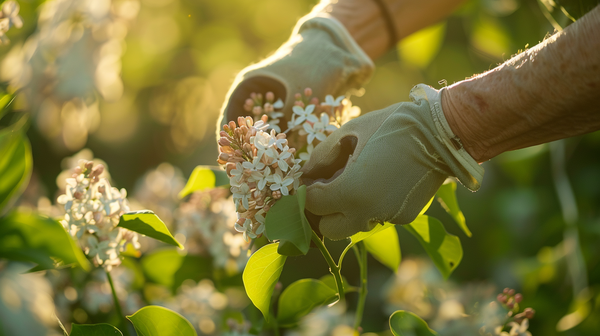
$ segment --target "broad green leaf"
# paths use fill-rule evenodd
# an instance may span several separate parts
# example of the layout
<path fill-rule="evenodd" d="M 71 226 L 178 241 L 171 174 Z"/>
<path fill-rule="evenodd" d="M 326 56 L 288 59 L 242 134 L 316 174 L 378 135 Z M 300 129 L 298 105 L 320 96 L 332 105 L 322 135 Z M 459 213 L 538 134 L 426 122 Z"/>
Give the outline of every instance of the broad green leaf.
<path fill-rule="evenodd" d="M 394 336 L 436 336 L 439 334 L 434 331 L 428 327 L 427 323 L 414 313 L 400 310 L 393 313 L 390 317 L 389 322 L 391 331 Z"/>
<path fill-rule="evenodd" d="M 445 23 L 441 23 L 421 30 L 403 39 L 398 45 L 398 50 L 402 60 L 409 63 L 417 66 L 423 68 L 427 67 L 440 50 L 445 34 Z"/>
<path fill-rule="evenodd" d="M 430 207 L 433 201 L 434 197 L 433 196 L 421 211 L 420 211 L 419 215 L 423 215 Z"/>
<path fill-rule="evenodd" d="M 53 258 L 59 259 L 64 264 L 77 264 L 86 270 L 90 270 L 90 265 L 82 251 L 60 223 L 52 219 L 35 214 L 14 212 L 7 216 L 0 219 L 0 258 L 6 258 L 12 260 L 27 262 L 33 262 L 46 269 L 54 268 L 54 262 Z"/>
<path fill-rule="evenodd" d="M 115 327 L 109 324 L 105 323 L 101 323 L 99 324 L 72 324 L 72 328 L 70 336 L 122 336 L 121 331 Z"/>
<path fill-rule="evenodd" d="M 197 336 L 195 329 L 189 321 L 181 315 L 169 309 L 158 306 L 147 306 L 142 308 L 132 315 L 126 317 L 133 323 L 138 336 Z"/>
<path fill-rule="evenodd" d="M 265 234 L 270 241 L 280 241 L 278 253 L 284 255 L 290 256 L 299 255 L 304 255 L 309 251 L 312 233 L 312 230 L 304 213 L 305 200 L 306 194 L 306 186 L 301 186 L 297 191 L 295 195 L 284 196 L 271 207 L 266 216 L 265 221 Z"/>
<path fill-rule="evenodd" d="M 456 195 L 456 190 L 457 186 L 456 182 L 450 180 L 449 182 L 443 184 L 438 190 L 436 194 L 438 201 L 448 214 L 450 214 L 462 230 L 469 238 L 473 235 L 467 226 L 465 218 L 462 212 L 459 207 Z"/>
<path fill-rule="evenodd" d="M 351 245 L 354 245 L 360 241 L 361 241 L 367 238 L 376 233 L 393 226 L 396 225 L 391 223 L 386 222 L 382 225 L 383 224 L 377 224 L 371 231 L 365 232 L 359 232 L 354 235 L 350 237 L 351 241 Z"/>
<path fill-rule="evenodd" d="M 8 212 L 8 209 L 16 199 L 21 194 L 28 183 L 31 174 L 33 162 L 29 140 L 22 133 L 12 131 L 8 128 L 0 132 L 0 216 Z"/>
<path fill-rule="evenodd" d="M 153 212 L 149 210 L 143 210 L 141 211 L 129 212 L 122 215 L 119 222 L 118 227 L 122 227 L 158 240 L 178 247 L 183 250 L 183 247 L 171 234 L 163 221 Z"/>
<path fill-rule="evenodd" d="M 452 272 L 458 265 L 462 259 L 463 253 L 461 244 L 459 238 L 446 232 L 441 222 L 433 217 L 423 215 L 418 217 L 412 223 L 402 226 L 404 228 L 416 237 L 424 248 L 438 269 L 443 274 L 444 278 L 448 278 Z"/>
<path fill-rule="evenodd" d="M 281 326 L 290 326 L 296 323 L 302 317 L 311 312 L 314 308 L 325 305 L 337 300 L 337 291 L 333 289 L 321 281 L 314 279 L 301 279 L 291 284 L 284 290 L 279 299 L 278 314 L 278 320 Z"/>
<path fill-rule="evenodd" d="M 389 268 L 394 272 L 396 272 L 399 266 L 401 258 L 401 254 L 397 231 L 395 227 L 390 227 L 374 234 L 364 240 L 365 246 L 368 252 L 372 254 L 378 261 Z"/>
<path fill-rule="evenodd" d="M 197 281 L 211 276 L 213 268 L 210 259 L 204 258 L 200 256 L 187 255 L 179 253 L 176 249 L 167 248 L 154 251 L 144 256 L 141 260 L 141 267 L 148 280 L 165 286 L 171 288 L 174 292 L 185 280 L 190 279 Z"/>
<path fill-rule="evenodd" d="M 182 198 L 194 192 L 214 188 L 220 186 L 227 185 L 229 182 L 226 172 L 219 167 L 213 166 L 197 166 L 193 171 L 185 186 L 178 196 Z"/>
<path fill-rule="evenodd" d="M 272 293 L 275 286 L 278 281 L 287 257 L 277 253 L 279 243 L 275 243 L 264 246 L 253 254 L 250 258 L 243 272 L 243 281 L 246 292 L 248 296 L 255 306 L 262 312 L 265 319 L 268 319 Z"/>

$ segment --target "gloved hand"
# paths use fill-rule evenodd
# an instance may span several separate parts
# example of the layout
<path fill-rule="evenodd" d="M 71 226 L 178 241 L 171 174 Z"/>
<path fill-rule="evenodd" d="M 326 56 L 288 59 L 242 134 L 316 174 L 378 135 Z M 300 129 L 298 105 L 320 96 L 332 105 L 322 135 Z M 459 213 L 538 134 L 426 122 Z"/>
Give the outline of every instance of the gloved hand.
<path fill-rule="evenodd" d="M 346 123 L 315 148 L 309 160 L 303 168 L 302 180 L 307 186 L 306 209 L 315 215 L 321 216 L 318 228 L 324 236 L 334 240 L 342 239 L 361 231 L 369 231 L 375 224 L 386 221 L 398 224 L 407 224 L 413 221 L 448 176 L 455 176 L 468 188 L 474 191 L 479 188 L 483 175 L 483 168 L 463 149 L 459 139 L 452 133 L 441 108 L 441 92 L 422 84 L 414 87 L 410 93 L 411 102 L 399 103 L 378 111 L 372 112 Z"/>
<path fill-rule="evenodd" d="M 312 88 L 313 95 L 321 99 L 328 95 L 339 96 L 359 89 L 370 77 L 374 68 L 374 64 L 353 39 L 343 25 L 336 19 L 325 13 L 311 13 L 298 22 L 289 40 L 280 47 L 273 55 L 258 63 L 248 67 L 239 73 L 228 93 L 222 111 L 222 117 L 217 129 L 217 133 L 221 130 L 221 126 L 229 121 L 248 114 L 242 107 L 252 92 L 264 94 L 269 91 L 273 92 L 276 99 L 281 99 L 284 103 L 284 116 L 280 123 L 282 131 L 286 129 L 287 121 L 291 119 L 292 109 L 295 100 L 294 95 L 303 92 L 306 87 Z"/>

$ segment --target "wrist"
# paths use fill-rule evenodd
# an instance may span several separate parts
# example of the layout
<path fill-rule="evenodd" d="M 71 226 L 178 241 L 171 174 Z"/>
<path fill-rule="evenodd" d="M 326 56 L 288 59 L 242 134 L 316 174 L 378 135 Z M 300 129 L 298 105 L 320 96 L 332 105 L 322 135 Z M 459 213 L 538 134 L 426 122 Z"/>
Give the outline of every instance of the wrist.
<path fill-rule="evenodd" d="M 472 96 L 468 91 L 468 85 L 464 82 L 459 82 L 443 90 L 441 100 L 442 110 L 447 121 L 452 131 L 460 140 L 463 147 L 476 162 L 483 162 L 488 160 L 495 156 L 490 154 L 486 141 L 476 134 L 476 130 L 481 128 L 476 117 L 477 113 L 474 113 L 475 106 L 468 103 Z M 479 96 L 480 105 L 484 106 L 486 104 Z"/>

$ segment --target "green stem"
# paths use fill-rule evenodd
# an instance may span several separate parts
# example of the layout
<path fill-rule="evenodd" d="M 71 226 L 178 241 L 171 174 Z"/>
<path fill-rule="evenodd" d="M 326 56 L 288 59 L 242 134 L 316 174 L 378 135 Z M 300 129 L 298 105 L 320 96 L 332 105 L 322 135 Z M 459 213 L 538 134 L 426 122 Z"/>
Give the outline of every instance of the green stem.
<path fill-rule="evenodd" d="M 321 252 L 328 265 L 329 265 L 330 271 L 334 277 L 335 280 L 339 298 L 340 302 L 344 300 L 344 291 L 342 279 L 341 274 L 341 268 L 336 264 L 323 242 L 319 238 L 313 230 L 312 235 L 312 240 L 317 246 Z"/>
<path fill-rule="evenodd" d="M 360 326 L 362 321 L 366 299 L 367 293 L 367 253 L 366 248 L 363 241 L 359 241 L 354 247 L 354 251 L 356 254 L 359 265 L 360 271 L 360 276 L 361 280 L 359 292 L 359 299 L 357 305 L 355 316 L 355 321 L 354 326 L 355 334 L 358 335 Z"/>
<path fill-rule="evenodd" d="M 125 336 L 130 336 L 130 334 L 128 328 L 127 322 L 122 312 L 118 297 L 117 296 L 113 281 L 109 271 L 105 269 L 105 271 L 111 290 L 114 302 L 114 305 L 122 325 L 121 330 Z"/>

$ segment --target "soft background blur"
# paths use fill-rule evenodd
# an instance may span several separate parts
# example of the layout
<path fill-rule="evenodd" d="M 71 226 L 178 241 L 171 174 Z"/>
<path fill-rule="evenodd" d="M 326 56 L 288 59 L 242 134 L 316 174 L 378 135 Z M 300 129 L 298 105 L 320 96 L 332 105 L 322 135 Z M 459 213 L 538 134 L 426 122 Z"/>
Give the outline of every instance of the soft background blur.
<path fill-rule="evenodd" d="M 25 27 L 8 31 L 11 43 L 0 47 L 0 78 L 22 92 L 15 105 L 34 114 L 29 134 L 33 149 L 35 193 L 55 203 L 57 192 L 56 178 L 66 165 L 61 161 L 87 147 L 108 165 L 115 187 L 124 187 L 139 200 L 156 191 L 158 200 L 168 198 L 171 188 L 179 188 L 197 164 L 215 164 L 217 149 L 214 135 L 217 115 L 229 86 L 238 70 L 268 55 L 287 39 L 295 22 L 312 8 L 316 1 L 300 0 L 158 0 L 116 1 L 100 0 L 59 1 L 40 11 L 43 1 L 19 0 Z M 486 173 L 482 189 L 475 194 L 459 186 L 459 200 L 474 237 L 466 238 L 436 203 L 429 212 L 447 224 L 447 229 L 461 238 L 465 254 L 462 262 L 450 279 L 455 286 L 515 287 L 525 295 L 524 304 L 538 311 L 530 329 L 533 335 L 597 335 L 600 328 L 600 161 L 600 132 L 581 137 L 504 154 L 485 164 Z M 445 21 L 408 38 L 376 62 L 377 69 L 363 97 L 351 99 L 364 113 L 407 99 L 410 88 L 419 82 L 438 87 L 490 69 L 528 46 L 535 45 L 554 30 L 534 0 L 471 0 Z M 370 287 L 363 329 L 375 332 L 385 330 L 391 301 L 402 299 L 389 293 L 391 272 L 370 258 Z M 327 273 L 325 265 L 313 251 L 306 258 L 290 258 L 281 278 L 285 286 L 302 275 L 318 277 Z M 403 259 L 417 258 L 424 254 L 417 241 L 400 232 Z M 70 318 L 78 323 L 91 323 L 93 313 L 81 306 Z M 352 257 L 348 257 L 343 272 L 355 284 L 359 274 Z M 77 15 L 55 15 L 72 9 Z M 412 259 L 406 272 L 419 263 Z M 146 297 L 153 288 L 141 291 Z M 157 184 L 172 183 L 161 189 Z"/>

